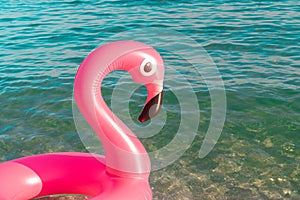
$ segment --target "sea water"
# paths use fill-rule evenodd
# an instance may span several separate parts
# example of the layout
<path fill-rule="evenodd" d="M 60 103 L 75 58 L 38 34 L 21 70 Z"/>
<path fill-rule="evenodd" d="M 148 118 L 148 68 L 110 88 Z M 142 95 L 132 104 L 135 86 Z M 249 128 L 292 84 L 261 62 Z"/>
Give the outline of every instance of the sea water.
<path fill-rule="evenodd" d="M 176 86 L 180 87 L 186 79 L 193 86 L 192 90 L 186 90 L 192 96 L 197 97 L 197 105 L 200 116 L 195 131 L 181 133 L 181 141 L 185 144 L 185 135 L 194 134 L 192 138 L 186 137 L 188 145 L 176 159 L 152 172 L 150 179 L 154 199 L 182 200 L 189 199 L 300 199 L 300 193 L 300 39 L 300 8 L 298 0 L 274 1 L 167 1 L 79 1 L 1 1 L 0 8 L 0 156 L 0 162 L 28 155 L 62 151 L 92 151 L 98 148 L 97 143 L 89 145 L 83 139 L 75 126 L 72 108 L 72 96 L 74 76 L 78 67 L 87 54 L 101 44 L 113 40 L 126 38 L 131 39 L 142 38 L 159 51 L 167 64 L 166 81 L 173 81 L 166 89 L 164 97 L 163 112 L 166 117 L 164 123 L 155 122 L 152 126 L 163 126 L 155 134 L 141 139 L 149 152 L 154 152 L 168 145 L 176 136 L 183 113 L 190 114 L 180 106 L 180 93 L 176 93 Z M 192 65 L 188 57 L 195 49 L 200 47 L 217 71 L 226 95 L 219 100 L 226 104 L 224 118 L 225 122 L 220 131 L 221 135 L 213 140 L 214 148 L 204 157 L 199 156 L 200 149 L 209 128 L 213 113 L 212 93 L 214 85 L 209 86 L 206 77 L 192 70 Z M 117 98 L 116 102 L 129 102 L 130 115 L 135 121 L 147 94 L 143 87 L 137 87 L 129 101 Z M 119 80 L 121 72 L 115 72 L 105 79 L 103 87 L 103 95 L 108 104 L 113 100 L 112 95 L 117 86 L 127 84 Z M 170 35 L 173 44 L 186 45 L 178 56 L 180 47 L 173 46 L 171 50 L 164 49 L 163 39 L 159 42 L 159 32 Z M 171 77 L 169 71 L 172 67 L 178 69 L 185 79 Z M 194 45 L 187 44 L 186 40 L 173 33 L 184 36 L 192 40 Z M 134 30 L 143 31 L 144 35 L 138 37 L 134 34 Z M 197 60 L 200 68 L 204 66 L 206 61 Z M 155 159 L 167 159 L 159 154 Z M 151 32 L 146 30 L 156 30 L 156 35 Z"/>

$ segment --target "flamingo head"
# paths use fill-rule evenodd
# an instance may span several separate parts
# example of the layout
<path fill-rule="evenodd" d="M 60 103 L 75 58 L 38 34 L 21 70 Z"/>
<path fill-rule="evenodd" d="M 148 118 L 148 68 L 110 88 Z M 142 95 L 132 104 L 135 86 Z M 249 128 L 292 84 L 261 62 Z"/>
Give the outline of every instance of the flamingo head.
<path fill-rule="evenodd" d="M 145 48 L 136 50 L 126 55 L 123 61 L 123 65 L 124 69 L 130 73 L 133 80 L 137 83 L 145 85 L 148 91 L 148 95 L 142 111 L 139 116 L 138 120 L 141 122 L 145 122 L 157 115 L 159 112 L 162 104 L 163 88 L 164 70 L 164 66 L 163 61 L 160 55 L 156 50 L 149 46 Z"/>

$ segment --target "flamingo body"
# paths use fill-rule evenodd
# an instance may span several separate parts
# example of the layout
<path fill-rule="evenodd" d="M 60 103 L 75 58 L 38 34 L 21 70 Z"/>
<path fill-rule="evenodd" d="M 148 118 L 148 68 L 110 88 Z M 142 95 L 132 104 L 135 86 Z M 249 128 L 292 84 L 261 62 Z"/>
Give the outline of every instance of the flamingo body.
<path fill-rule="evenodd" d="M 69 153 L 59 153 L 35 155 L 6 162 L 0 165 L 0 186 L 1 190 L 0 197 L 1 200 L 22 200 L 29 199 L 56 194 L 80 194 L 93 197 L 92 199 L 98 200 L 107 199 L 115 200 L 119 199 L 121 194 L 126 194 L 126 198 L 135 200 L 144 199 L 141 197 L 147 197 L 147 199 L 151 199 L 151 191 L 147 180 L 136 178 L 125 178 L 112 175 L 106 173 L 106 169 L 105 160 L 103 156 L 86 153 L 71 152 Z M 134 196 L 128 197 L 131 188 L 136 189 Z"/>
<path fill-rule="evenodd" d="M 76 75 L 74 85 L 74 96 L 79 109 L 90 125 L 95 131 L 104 146 L 105 156 L 86 153 L 71 152 L 67 153 L 54 153 L 31 156 L 17 159 L 0 164 L 0 200 L 25 200 L 55 194 L 81 194 L 89 196 L 95 200 L 152 200 L 152 195 L 148 180 L 151 168 L 149 157 L 141 142 L 131 131 L 106 105 L 101 94 L 101 84 L 105 76 L 113 70 L 124 70 L 130 73 L 135 82 L 146 85 L 148 92 L 148 96 L 142 113 L 139 118 L 142 123 L 158 113 L 161 103 L 163 74 L 163 63 L 159 54 L 151 47 L 143 43 L 132 41 L 121 41 L 104 45 L 91 52 L 80 66 Z"/>

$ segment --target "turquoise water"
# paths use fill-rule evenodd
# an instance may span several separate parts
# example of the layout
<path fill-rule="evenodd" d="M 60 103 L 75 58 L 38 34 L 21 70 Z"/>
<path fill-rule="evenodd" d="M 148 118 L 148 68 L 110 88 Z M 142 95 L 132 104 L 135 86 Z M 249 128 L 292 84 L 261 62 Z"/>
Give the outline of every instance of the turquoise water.
<path fill-rule="evenodd" d="M 212 152 L 205 158 L 198 158 L 199 149 L 209 125 L 211 114 L 210 95 L 201 78 L 197 79 L 192 73 L 186 75 L 200 87 L 194 91 L 198 97 L 201 116 L 196 137 L 185 153 L 177 160 L 169 166 L 152 173 L 150 181 L 153 188 L 154 199 L 291 199 L 300 199 L 300 96 L 300 31 L 299 2 L 295 0 L 280 1 L 217 1 L 211 2 L 193 1 L 141 1 L 137 2 L 117 1 L 48 1 L 16 1 L 0 3 L 0 111 L 0 162 L 23 156 L 41 153 L 61 151 L 86 151 L 75 128 L 72 112 L 72 92 L 73 82 L 77 67 L 90 51 L 116 34 L 135 29 L 157 28 L 163 30 L 168 28 L 179 32 L 193 39 L 204 48 L 217 66 L 225 85 L 227 100 L 226 120 L 221 136 Z M 149 151 L 159 149 L 171 140 L 180 118 L 178 103 L 171 90 L 167 90 L 164 105 L 168 113 L 168 120 L 161 134 L 143 141 Z M 135 118 L 143 102 L 144 89 L 139 89 L 131 101 L 132 114 Z M 118 75 L 114 73 L 104 85 L 104 96 L 108 102 Z M 185 63 L 173 57 L 173 52 L 159 51 L 167 63 L 176 65 Z M 157 42 L 149 37 L 150 44 Z"/>

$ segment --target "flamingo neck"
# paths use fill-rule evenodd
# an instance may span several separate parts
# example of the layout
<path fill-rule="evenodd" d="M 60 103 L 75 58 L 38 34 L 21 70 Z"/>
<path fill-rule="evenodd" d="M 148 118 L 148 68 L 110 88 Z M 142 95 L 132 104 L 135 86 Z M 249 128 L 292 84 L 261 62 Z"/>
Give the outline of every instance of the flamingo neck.
<path fill-rule="evenodd" d="M 143 145 L 140 141 L 135 135 L 110 109 L 105 102 L 102 96 L 101 89 L 96 91 L 95 92 L 95 102 L 97 102 L 95 106 L 95 115 L 97 122 L 97 126 L 95 129 L 104 147 L 106 159 L 107 170 L 111 173 L 119 175 L 130 174 L 142 174 L 150 172 L 150 161 L 146 150 Z M 101 88 L 102 77 L 99 85 L 100 86 L 96 88 Z"/>
<path fill-rule="evenodd" d="M 139 176 L 148 177 L 151 169 L 150 159 L 144 147 L 137 137 L 130 130 L 109 108 L 103 99 L 101 92 L 101 84 L 105 76 L 110 72 L 117 69 L 122 69 L 118 60 L 122 55 L 138 50 L 144 49 L 149 47 L 141 43 L 132 43 L 132 40 L 129 46 L 126 42 L 120 43 L 114 43 L 111 45 L 105 45 L 93 51 L 83 62 L 79 68 L 74 83 L 74 96 L 79 109 L 85 118 L 97 134 L 103 145 L 105 153 L 105 160 L 108 172 L 115 175 L 128 177 L 137 175 Z"/>

